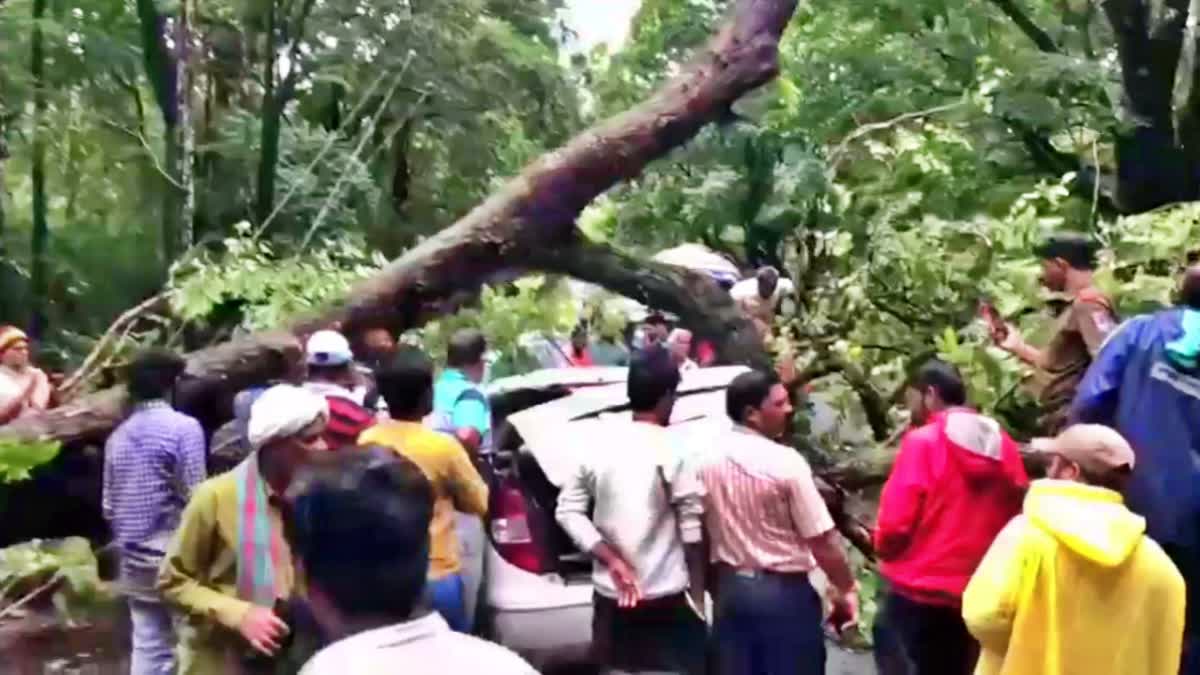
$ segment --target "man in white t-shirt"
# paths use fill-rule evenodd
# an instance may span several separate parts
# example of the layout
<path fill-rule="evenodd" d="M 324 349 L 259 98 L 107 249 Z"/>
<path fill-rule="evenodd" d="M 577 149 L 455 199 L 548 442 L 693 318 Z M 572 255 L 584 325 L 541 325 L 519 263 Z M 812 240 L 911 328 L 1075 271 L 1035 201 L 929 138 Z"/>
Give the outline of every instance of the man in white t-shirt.
<path fill-rule="evenodd" d="M 777 269 L 768 266 L 760 269 L 754 277 L 740 281 L 730 289 L 730 294 L 741 310 L 754 324 L 766 340 L 770 336 L 775 314 L 782 299 L 786 295 L 794 293 L 794 284 L 790 279 L 781 278 Z"/>
<path fill-rule="evenodd" d="M 703 490 L 681 449 L 667 431 L 681 374 L 664 348 L 655 345 L 636 354 L 629 369 L 627 387 L 633 419 L 606 421 L 597 447 L 583 455 L 583 461 L 560 491 L 555 518 L 581 549 L 594 557 L 593 576 L 593 655 L 599 666 L 625 672 L 663 671 L 688 675 L 704 672 L 706 625 L 691 606 L 703 607 L 705 557 L 701 546 Z"/>
<path fill-rule="evenodd" d="M 309 602 L 314 616 L 326 634 L 338 640 L 311 658 L 301 671 L 301 675 L 448 675 L 536 675 L 536 671 L 517 655 L 498 645 L 451 630 L 444 619 L 428 607 L 423 595 L 429 562 L 429 525 L 433 510 L 433 487 L 417 465 L 387 449 L 369 449 L 344 455 L 314 478 L 296 498 L 292 520 L 292 546 L 306 576 Z"/>

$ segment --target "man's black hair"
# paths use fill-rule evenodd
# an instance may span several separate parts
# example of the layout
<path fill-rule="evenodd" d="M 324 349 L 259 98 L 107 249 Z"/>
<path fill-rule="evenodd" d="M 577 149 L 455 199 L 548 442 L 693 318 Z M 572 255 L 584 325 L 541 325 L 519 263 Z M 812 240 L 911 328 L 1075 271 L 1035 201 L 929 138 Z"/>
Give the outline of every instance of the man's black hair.
<path fill-rule="evenodd" d="M 325 593 L 336 607 L 349 618 L 363 617 L 400 622 L 410 619 L 422 597 L 428 572 L 430 547 L 429 526 L 433 512 L 434 494 L 431 484 L 418 466 L 388 449 L 376 446 L 343 453 L 308 477 L 296 499 L 287 528 L 288 537 L 310 583 Z"/>
<path fill-rule="evenodd" d="M 147 401 L 167 397 L 186 368 L 186 361 L 176 353 L 161 349 L 147 349 L 135 355 L 128 367 L 129 382 L 128 386 L 129 394 L 134 401 Z"/>
<path fill-rule="evenodd" d="M 426 411 L 421 409 L 428 404 L 433 384 L 434 365 L 429 357 L 416 347 L 404 346 L 375 373 L 376 386 L 380 394 L 387 403 L 389 411 L 397 419 L 408 419 L 416 415 L 423 415 Z"/>
<path fill-rule="evenodd" d="M 747 409 L 760 409 L 769 396 L 771 389 L 780 382 L 776 373 L 762 370 L 753 370 L 737 376 L 730 384 L 726 393 L 726 411 L 731 420 L 744 425 Z"/>
<path fill-rule="evenodd" d="M 1180 300 L 1182 304 L 1192 309 L 1200 310 L 1200 265 L 1193 265 L 1185 270 L 1180 290 Z"/>
<path fill-rule="evenodd" d="M 627 394 L 632 410 L 636 412 L 650 412 L 666 397 L 675 394 L 681 379 L 678 366 L 674 363 L 666 349 L 657 344 L 648 348 L 638 351 L 633 357 L 630 364 L 627 383 Z"/>
<path fill-rule="evenodd" d="M 1077 233 L 1057 233 L 1046 238 L 1040 245 L 1035 248 L 1035 253 L 1039 259 L 1046 260 L 1062 259 L 1075 269 L 1080 270 L 1095 270 L 1099 245 L 1091 238 L 1085 235 Z"/>
<path fill-rule="evenodd" d="M 332 381 L 338 379 L 352 373 L 354 368 L 353 362 L 336 365 L 324 365 L 308 364 L 307 371 L 309 379 L 313 379 L 323 381 Z"/>
<path fill-rule="evenodd" d="M 447 352 L 447 365 L 452 368 L 460 368 L 472 366 L 481 362 L 487 349 L 486 339 L 482 332 L 475 329 L 461 329 L 453 334 L 449 341 Z"/>
<path fill-rule="evenodd" d="M 669 324 L 666 318 L 663 314 L 655 312 L 650 314 L 644 319 L 643 323 L 650 325 L 660 325 L 665 326 Z"/>
<path fill-rule="evenodd" d="M 920 367 L 911 378 L 909 386 L 923 393 L 931 387 L 935 390 L 944 403 L 951 406 L 958 406 L 963 405 L 967 402 L 966 388 L 959 371 L 952 365 L 939 359 L 932 359 Z"/>

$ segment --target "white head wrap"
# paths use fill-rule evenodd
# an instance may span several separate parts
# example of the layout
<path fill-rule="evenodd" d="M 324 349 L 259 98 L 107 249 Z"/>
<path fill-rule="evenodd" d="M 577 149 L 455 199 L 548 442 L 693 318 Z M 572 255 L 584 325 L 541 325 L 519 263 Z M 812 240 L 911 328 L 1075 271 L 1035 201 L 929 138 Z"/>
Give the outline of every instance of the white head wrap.
<path fill-rule="evenodd" d="M 319 419 L 328 417 L 328 405 L 325 398 L 297 386 L 281 384 L 269 388 L 258 397 L 251 407 L 247 431 L 248 441 L 254 450 L 258 450 L 270 442 L 294 436 Z"/>

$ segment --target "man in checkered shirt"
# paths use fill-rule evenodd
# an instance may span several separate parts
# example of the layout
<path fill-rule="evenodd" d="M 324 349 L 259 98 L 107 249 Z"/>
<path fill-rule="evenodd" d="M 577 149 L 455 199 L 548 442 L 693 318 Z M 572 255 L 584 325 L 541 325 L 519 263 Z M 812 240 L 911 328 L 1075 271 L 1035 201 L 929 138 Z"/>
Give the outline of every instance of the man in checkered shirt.
<path fill-rule="evenodd" d="M 149 350 L 136 356 L 129 369 L 129 393 L 134 405 L 132 413 L 110 436 L 105 447 L 102 508 L 119 551 L 121 586 L 129 602 L 132 627 L 131 675 L 167 675 L 174 672 L 174 635 L 171 618 L 155 588 L 155 579 L 167 546 L 193 489 L 206 478 L 204 433 L 198 421 L 173 409 L 168 401 L 186 365 L 182 358 L 167 351 Z"/>

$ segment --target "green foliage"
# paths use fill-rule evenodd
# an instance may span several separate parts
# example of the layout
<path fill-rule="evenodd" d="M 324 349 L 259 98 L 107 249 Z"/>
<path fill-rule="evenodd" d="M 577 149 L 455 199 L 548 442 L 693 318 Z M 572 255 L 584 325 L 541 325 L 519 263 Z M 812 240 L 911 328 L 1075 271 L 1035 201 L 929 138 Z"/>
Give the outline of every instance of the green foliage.
<path fill-rule="evenodd" d="M 224 243 L 254 211 L 256 178 L 261 160 L 265 58 L 278 57 L 295 38 L 299 63 L 276 63 L 275 83 L 291 65 L 298 69 L 294 94 L 283 110 L 275 194 L 278 211 L 265 233 L 276 259 L 315 229 L 317 236 L 393 255 L 466 213 L 501 179 L 578 127 L 579 105 L 575 75 L 560 62 L 555 34 L 560 0 L 468 0 L 450 3 L 396 3 L 368 0 L 348 9 L 336 3 L 316 3 L 301 35 L 277 22 L 273 36 L 266 33 L 268 6 L 292 28 L 298 5 L 270 0 L 243 5 L 220 0 L 195 7 L 192 108 L 196 145 L 194 227 L 202 259 L 224 256 Z M 162 260 L 161 238 L 173 209 L 167 130 L 160 107 L 168 84 L 147 75 L 139 2 L 52 2 L 41 25 L 47 48 L 46 114 L 34 117 L 30 68 L 31 0 L 9 0 L 0 14 L 0 276 L 2 322 L 22 322 L 29 309 L 30 166 L 32 130 L 39 128 L 47 142 L 48 221 L 50 226 L 49 331 L 41 347 L 77 361 L 87 349 L 87 336 L 101 333 L 116 315 L 160 289 L 172 260 Z M 309 302 L 291 297 L 278 302 L 284 311 Z M 156 5 L 169 24 L 175 4 Z M 284 274 L 291 279 L 305 276 L 302 268 Z M 270 321 L 265 309 L 250 321 Z"/>
<path fill-rule="evenodd" d="M 362 241 L 348 236 L 324 239 L 321 246 L 309 253 L 290 255 L 268 240 L 252 238 L 249 223 L 237 226 L 238 236 L 225 238 L 220 255 L 206 252 L 181 264 L 175 271 L 173 303 L 176 313 L 182 320 L 211 325 L 232 322 L 240 329 L 260 330 L 279 326 L 344 294 L 351 284 L 379 268 L 384 262 L 381 254 L 368 254 Z"/>
<path fill-rule="evenodd" d="M 7 440 L 0 440 L 0 484 L 19 481 L 28 479 L 32 470 L 49 462 L 57 456 L 61 449 L 61 443 L 56 441 L 38 442 L 19 442 Z"/>
<path fill-rule="evenodd" d="M 522 373 L 536 368 L 536 363 L 522 346 L 523 336 L 540 334 L 555 337 L 567 336 L 578 320 L 578 303 L 572 296 L 566 284 L 560 280 L 531 275 L 504 288 L 484 287 L 478 304 L 427 325 L 420 332 L 419 340 L 427 353 L 439 359 L 444 357 L 448 340 L 455 331 L 465 328 L 475 328 L 485 332 L 491 348 L 501 357 L 492 367 L 492 377 L 500 377 Z"/>
<path fill-rule="evenodd" d="M 33 540 L 0 550 L 0 614 L 4 614 L 9 606 L 49 588 L 53 589 L 52 602 L 61 617 L 69 622 L 82 618 L 84 613 L 112 599 L 112 593 L 99 577 L 97 560 L 89 542 L 80 536 L 57 540 Z"/>

